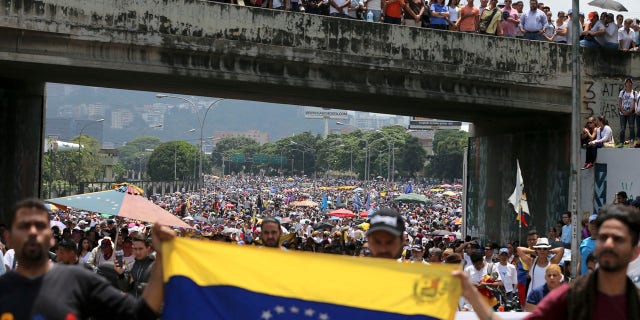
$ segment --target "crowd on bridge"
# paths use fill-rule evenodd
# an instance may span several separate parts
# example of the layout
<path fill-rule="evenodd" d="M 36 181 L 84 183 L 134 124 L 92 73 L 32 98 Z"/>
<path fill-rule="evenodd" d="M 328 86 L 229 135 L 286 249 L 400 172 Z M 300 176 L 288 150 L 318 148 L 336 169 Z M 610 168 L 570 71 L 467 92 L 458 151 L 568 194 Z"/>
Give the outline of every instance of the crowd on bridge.
<path fill-rule="evenodd" d="M 245 5 L 345 18 L 404 25 L 408 26 L 482 34 L 571 44 L 572 35 L 571 8 L 552 8 L 536 0 L 525 1 L 503 0 L 251 0 L 247 3 L 242 0 L 228 0 L 221 2 L 241 3 Z M 640 19 L 626 17 L 622 14 L 615 15 L 611 12 L 588 12 L 586 16 L 580 11 L 580 45 L 588 47 L 599 47 L 629 51 L 635 51 L 639 42 Z"/>

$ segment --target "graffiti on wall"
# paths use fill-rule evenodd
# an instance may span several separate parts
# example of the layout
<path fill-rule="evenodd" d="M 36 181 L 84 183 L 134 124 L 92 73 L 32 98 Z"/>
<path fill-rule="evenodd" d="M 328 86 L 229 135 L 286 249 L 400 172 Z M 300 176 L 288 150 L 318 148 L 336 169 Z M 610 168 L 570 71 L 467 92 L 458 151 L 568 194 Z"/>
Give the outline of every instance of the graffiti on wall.
<path fill-rule="evenodd" d="M 584 80 L 582 84 L 582 113 L 585 117 L 603 115 L 610 120 L 618 118 L 618 96 L 620 91 L 624 88 L 623 83 L 623 79 L 603 79 L 598 81 L 590 80 Z"/>

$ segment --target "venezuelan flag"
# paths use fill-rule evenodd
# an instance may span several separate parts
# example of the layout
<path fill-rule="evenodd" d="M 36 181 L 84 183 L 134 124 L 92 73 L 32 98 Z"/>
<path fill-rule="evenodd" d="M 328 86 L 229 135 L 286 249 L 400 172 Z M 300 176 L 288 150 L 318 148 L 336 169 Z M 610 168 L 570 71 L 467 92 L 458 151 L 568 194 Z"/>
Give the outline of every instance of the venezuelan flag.
<path fill-rule="evenodd" d="M 163 256 L 165 291 L 164 319 L 254 319 L 263 320 L 296 319 L 322 320 L 337 319 L 453 319 L 461 291 L 460 282 L 450 275 L 457 266 L 441 265 L 407 264 L 389 260 L 287 251 L 269 248 L 241 246 L 217 242 L 178 238 L 163 245 Z"/>

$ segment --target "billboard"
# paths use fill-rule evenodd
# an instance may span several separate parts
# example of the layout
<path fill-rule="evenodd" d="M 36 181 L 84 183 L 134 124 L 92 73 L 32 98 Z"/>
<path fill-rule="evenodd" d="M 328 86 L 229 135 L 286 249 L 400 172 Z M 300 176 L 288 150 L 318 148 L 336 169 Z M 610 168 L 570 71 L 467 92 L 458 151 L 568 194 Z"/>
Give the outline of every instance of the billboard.
<path fill-rule="evenodd" d="M 322 108 L 309 107 L 305 107 L 305 119 L 325 119 L 344 120 L 348 120 L 348 115 L 347 111 L 343 110 L 332 109 Z"/>
<path fill-rule="evenodd" d="M 462 125 L 462 121 L 453 121 L 433 119 L 418 117 L 412 117 L 409 123 L 409 129 L 416 130 L 446 129 L 455 129 L 460 130 Z"/>

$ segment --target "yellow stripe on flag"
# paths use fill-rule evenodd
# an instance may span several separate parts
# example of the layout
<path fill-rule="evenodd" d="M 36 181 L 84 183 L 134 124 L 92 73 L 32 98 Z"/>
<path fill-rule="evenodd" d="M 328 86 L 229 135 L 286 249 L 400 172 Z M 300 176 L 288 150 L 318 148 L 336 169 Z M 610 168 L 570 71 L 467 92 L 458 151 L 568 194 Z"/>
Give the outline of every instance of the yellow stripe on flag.
<path fill-rule="evenodd" d="M 379 259 L 288 251 L 262 247 L 242 246 L 217 242 L 179 238 L 163 244 L 163 262 L 165 283 L 173 276 L 185 276 L 200 286 L 232 286 L 263 294 L 407 315 L 423 315 L 445 319 L 454 319 L 461 290 L 459 280 L 451 276 L 453 270 L 459 269 L 458 265 L 432 265 L 399 263 L 395 260 Z"/>

